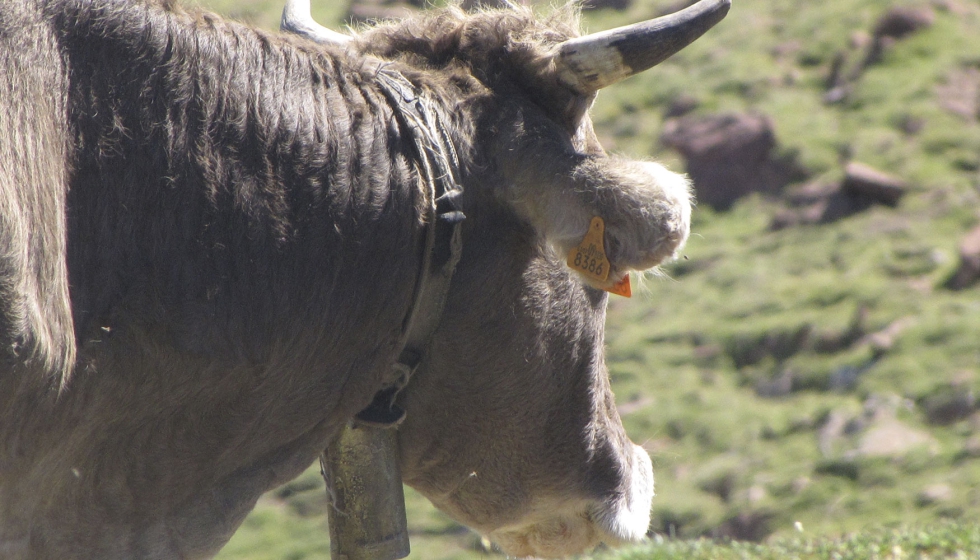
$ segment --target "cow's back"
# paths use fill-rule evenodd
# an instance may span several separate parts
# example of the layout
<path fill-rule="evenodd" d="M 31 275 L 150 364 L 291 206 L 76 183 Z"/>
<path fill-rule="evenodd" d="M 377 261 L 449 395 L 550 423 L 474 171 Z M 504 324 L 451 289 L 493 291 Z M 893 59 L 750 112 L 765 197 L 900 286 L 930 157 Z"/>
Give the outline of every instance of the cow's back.
<path fill-rule="evenodd" d="M 28 362 L 47 372 L 60 375 L 73 358 L 73 343 L 64 256 L 64 208 L 67 168 L 67 126 L 65 122 L 65 75 L 53 32 L 43 20 L 34 2 L 13 1 L 0 5 L 0 303 L 0 347 L 4 348 L 0 359 L 6 364 Z M 0 373 L 0 383 L 6 382 Z"/>
<path fill-rule="evenodd" d="M 425 202 L 410 154 L 375 92 L 334 85 L 361 79 L 330 53 L 153 1 L 0 0 L 0 559 L 203 557 L 213 553 L 228 539 L 261 494 L 306 469 L 345 420 L 369 402 L 394 356 L 417 276 L 424 231 L 419 213 Z"/>
<path fill-rule="evenodd" d="M 16 478 L 27 465 L 30 423 L 41 421 L 69 373 L 75 352 L 64 253 L 68 129 L 65 120 L 65 75 L 53 32 L 46 24 L 35 1 L 0 2 L 0 427 L 0 480 Z M 27 544 L 27 527 L 15 519 L 25 520 L 24 512 L 11 511 L 22 501 L 16 493 L 33 492 L 31 488 L 0 485 L 0 558 L 17 558 Z"/>

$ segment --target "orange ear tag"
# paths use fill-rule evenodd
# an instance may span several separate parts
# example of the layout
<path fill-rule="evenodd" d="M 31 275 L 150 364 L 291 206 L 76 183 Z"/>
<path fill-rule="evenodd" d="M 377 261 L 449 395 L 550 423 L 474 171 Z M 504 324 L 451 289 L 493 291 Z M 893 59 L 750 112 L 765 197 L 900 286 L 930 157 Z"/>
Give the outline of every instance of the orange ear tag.
<path fill-rule="evenodd" d="M 608 292 L 628 298 L 631 298 L 631 292 L 630 275 L 627 273 L 621 280 L 606 290 Z"/>
<path fill-rule="evenodd" d="M 569 253 L 567 261 L 568 266 L 588 278 L 603 283 L 607 281 L 611 265 L 604 251 L 604 222 L 601 217 L 596 216 L 592 220 L 585 236 L 580 244 Z M 626 297 L 630 297 L 631 293 L 628 273 L 623 279 L 605 290 L 612 293 Z"/>

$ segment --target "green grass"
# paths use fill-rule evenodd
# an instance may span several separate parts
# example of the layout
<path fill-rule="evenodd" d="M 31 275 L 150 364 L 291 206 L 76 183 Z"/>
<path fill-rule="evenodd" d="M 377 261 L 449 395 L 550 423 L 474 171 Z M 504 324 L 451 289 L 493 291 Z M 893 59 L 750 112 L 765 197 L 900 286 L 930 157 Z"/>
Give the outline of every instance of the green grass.
<path fill-rule="evenodd" d="M 325 490 L 318 466 L 314 465 L 295 480 L 264 496 L 239 530 L 218 556 L 219 559 L 236 560 L 326 560 L 330 558 L 329 534 L 326 522 L 327 503 Z M 484 556 L 485 547 L 481 538 L 460 525 L 433 507 L 422 496 L 406 487 L 406 505 L 412 552 L 410 558 L 440 560 L 470 559 Z"/>
<path fill-rule="evenodd" d="M 651 543 L 619 553 L 599 553 L 596 558 L 762 559 L 767 558 L 980 558 L 980 443 L 980 415 L 947 424 L 929 424 L 926 403 L 947 393 L 980 392 L 980 287 L 952 293 L 941 286 L 955 267 L 958 239 L 980 219 L 980 123 L 943 110 L 937 93 L 953 76 L 980 68 L 980 7 L 975 0 L 951 1 L 962 13 L 937 9 L 934 26 L 895 44 L 853 84 L 853 92 L 842 104 L 823 103 L 823 84 L 834 56 L 844 52 L 852 66 L 864 54 L 852 45 L 890 5 L 910 3 L 881 0 L 802 2 L 795 0 L 736 0 L 727 19 L 698 42 L 655 69 L 603 91 L 592 112 L 598 133 L 607 149 L 684 168 L 681 159 L 658 142 L 667 106 L 682 93 L 699 101 L 697 113 L 756 111 L 772 117 L 781 151 L 795 154 L 817 180 L 840 179 L 844 154 L 907 179 L 912 189 L 897 208 L 875 208 L 832 224 L 769 231 L 779 202 L 755 196 L 741 200 L 727 213 L 698 207 L 685 258 L 665 267 L 667 277 L 646 278 L 632 300 L 613 299 L 607 333 L 609 370 L 628 433 L 652 453 L 657 481 Z M 323 489 L 312 469 L 297 481 L 300 490 L 268 494 L 219 557 L 223 558 L 328 558 Z M 483 543 L 410 490 L 407 497 L 414 559 L 483 558 Z M 860 452 L 874 421 L 873 402 L 879 412 L 926 439 L 892 456 L 869 456 Z M 767 519 L 766 545 L 704 541 L 741 513 Z M 280 5 L 266 1 L 210 0 L 213 8 L 270 28 L 278 21 Z M 591 12 L 585 20 L 589 30 L 600 30 L 650 17 L 663 2 L 639 0 L 625 12 Z M 345 5 L 315 2 L 314 14 L 327 24 L 343 21 Z M 859 337 L 901 324 L 887 349 L 860 342 Z M 934 501 L 923 499 L 923 491 L 939 482 L 950 486 L 950 496 Z M 824 429 L 838 419 L 851 428 L 822 443 Z M 789 380 L 790 392 L 768 398 L 766 390 Z M 922 124 L 916 133 L 902 129 L 910 119 Z"/>
<path fill-rule="evenodd" d="M 685 541 L 658 539 L 652 543 L 617 553 L 605 554 L 595 557 L 605 560 L 828 560 L 887 560 L 968 559 L 980 556 L 980 528 L 974 525 L 942 523 L 914 528 L 880 529 L 833 538 L 810 538 L 800 535 L 776 539 L 765 545 L 741 542 L 716 542 L 704 539 Z"/>
<path fill-rule="evenodd" d="M 216 12 L 232 19 L 271 30 L 278 29 L 285 0 L 182 0 L 184 5 L 189 6 L 199 7 Z M 316 20 L 334 29 L 341 30 L 345 22 L 347 3 L 335 1 L 315 1 L 311 2 L 311 13 Z"/>

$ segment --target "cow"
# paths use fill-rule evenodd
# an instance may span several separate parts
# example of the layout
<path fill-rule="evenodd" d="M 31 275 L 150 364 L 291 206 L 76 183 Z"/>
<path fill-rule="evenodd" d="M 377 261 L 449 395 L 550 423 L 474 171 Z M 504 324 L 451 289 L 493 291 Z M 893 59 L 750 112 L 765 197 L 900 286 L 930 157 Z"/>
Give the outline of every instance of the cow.
<path fill-rule="evenodd" d="M 206 558 L 218 553 L 263 493 L 297 476 L 394 379 L 427 264 L 440 259 L 432 240 L 439 219 L 450 223 L 452 274 L 441 295 L 423 353 L 389 396 L 405 414 L 396 431 L 403 480 L 454 518 L 494 540 L 508 555 L 557 557 L 645 536 L 654 480 L 648 453 L 628 439 L 618 416 L 602 352 L 606 292 L 629 272 L 647 270 L 677 254 L 688 236 L 691 207 L 688 181 L 658 164 L 608 155 L 597 140 L 587 113 L 599 89 L 651 67 L 694 40 L 726 14 L 730 0 L 706 0 L 670 16 L 580 38 L 574 8 L 543 19 L 520 7 L 466 13 L 452 6 L 351 33 L 328 32 L 310 19 L 302 1 L 286 6 L 285 34 L 268 33 L 163 0 L 6 0 L 0 4 L 0 557 L 7 559 Z M 607 275 L 588 275 L 565 262 L 599 219 Z"/>

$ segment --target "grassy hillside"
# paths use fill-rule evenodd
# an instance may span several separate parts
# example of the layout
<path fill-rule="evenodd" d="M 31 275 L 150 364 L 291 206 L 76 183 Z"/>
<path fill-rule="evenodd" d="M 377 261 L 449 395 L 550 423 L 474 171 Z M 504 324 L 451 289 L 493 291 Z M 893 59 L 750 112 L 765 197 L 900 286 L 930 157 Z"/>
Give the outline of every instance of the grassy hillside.
<path fill-rule="evenodd" d="M 771 540 L 775 548 L 674 541 L 642 547 L 614 558 L 889 558 L 980 554 L 972 524 L 980 519 L 980 420 L 972 397 L 980 385 L 980 286 L 955 292 L 941 287 L 956 265 L 956 243 L 980 218 L 980 126 L 976 120 L 980 82 L 980 4 L 975 0 L 900 1 L 874 0 L 736 0 L 727 19 L 704 38 L 654 70 L 603 91 L 593 112 L 598 131 L 608 149 L 640 157 L 653 157 L 683 170 L 683 160 L 658 142 L 668 107 L 682 95 L 696 101 L 695 114 L 754 111 L 771 116 L 782 153 L 795 156 L 815 181 L 839 181 L 845 159 L 862 161 L 907 180 L 912 188 L 897 208 L 876 207 L 834 223 L 773 230 L 770 226 L 781 202 L 754 195 L 724 213 L 699 207 L 685 258 L 665 268 L 668 277 L 647 279 L 639 296 L 612 301 L 607 336 L 610 371 L 626 429 L 652 453 L 657 479 L 653 532 L 664 537 L 737 536 Z M 327 558 L 322 484 L 313 470 L 265 498 L 222 554 L 221 558 Z M 887 47 L 878 61 L 850 83 L 850 95 L 835 104 L 825 101 L 826 83 L 837 58 L 848 68 L 859 62 L 878 17 L 896 4 L 932 8 L 933 25 Z M 482 541 L 409 492 L 413 557 L 431 559 L 482 556 Z M 266 26 L 275 26 L 280 6 L 264 1 L 212 0 L 214 9 Z M 593 31 L 653 16 L 665 3 L 638 0 L 628 10 L 592 12 L 586 20 Z M 344 4 L 315 7 L 322 22 L 341 21 Z M 881 528 L 945 521 L 926 533 Z M 872 527 L 876 533 L 842 540 L 799 539 L 839 535 Z M 834 556 L 834 546 L 851 546 L 852 556 Z"/>
<path fill-rule="evenodd" d="M 742 0 L 712 36 L 676 56 L 659 74 L 646 75 L 611 92 L 596 112 L 599 127 L 631 152 L 665 156 L 656 143 L 659 115 L 672 98 L 684 93 L 701 101 L 700 111 L 758 111 L 772 116 L 783 151 L 795 152 L 818 180 L 839 178 L 842 154 L 910 180 L 914 190 L 897 209 L 877 208 L 833 224 L 774 231 L 768 229 L 777 205 L 760 198 L 746 199 L 724 215 L 700 208 L 685 259 L 670 269 L 672 280 L 651 282 L 647 303 L 616 301 L 610 319 L 610 362 L 619 403 L 633 403 L 623 420 L 634 437 L 646 436 L 658 467 L 657 530 L 694 537 L 728 524 L 761 523 L 760 534 L 790 532 L 796 520 L 817 534 L 852 530 L 865 526 L 948 518 L 977 519 L 980 475 L 974 448 L 980 423 L 975 415 L 945 425 L 927 420 L 939 403 L 969 398 L 980 380 L 980 290 L 952 292 L 940 287 L 955 265 L 957 240 L 978 220 L 980 129 L 975 121 L 942 109 L 939 90 L 980 63 L 980 21 L 976 2 L 936 10 L 933 26 L 894 44 L 855 84 L 847 102 L 831 105 L 822 101 L 826 76 L 838 51 L 857 57 L 854 35 L 870 33 L 877 18 L 895 2 L 843 1 L 820 3 Z M 892 453 L 874 452 L 874 443 L 889 440 L 918 443 Z M 892 344 L 879 346 L 861 335 L 894 330 Z M 766 387 L 788 379 L 789 393 L 766 399 Z M 914 134 L 902 129 L 911 119 L 922 125 Z M 626 117 L 632 105 L 644 118 Z"/>
<path fill-rule="evenodd" d="M 808 538 L 799 536 L 775 538 L 764 545 L 739 541 L 717 542 L 705 539 L 689 540 L 667 540 L 655 536 L 648 545 L 601 556 L 605 560 L 817 560 L 831 559 L 837 560 L 966 559 L 980 557 L 980 530 L 977 526 L 945 522 L 925 528 L 905 529 L 874 529 L 838 538 Z"/>

